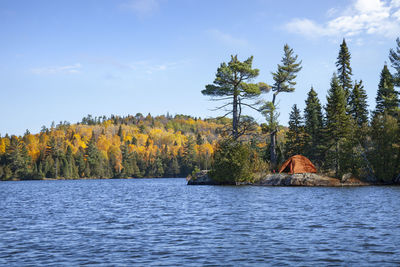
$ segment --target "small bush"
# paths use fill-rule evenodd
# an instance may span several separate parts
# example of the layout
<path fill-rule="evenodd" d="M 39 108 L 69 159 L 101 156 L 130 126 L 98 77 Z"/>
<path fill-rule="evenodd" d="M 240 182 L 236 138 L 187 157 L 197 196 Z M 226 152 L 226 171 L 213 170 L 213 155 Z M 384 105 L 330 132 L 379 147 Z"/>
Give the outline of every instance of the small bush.
<path fill-rule="evenodd" d="M 240 143 L 242 142 L 229 139 L 226 139 L 219 142 L 215 151 L 214 156 L 214 162 L 210 174 L 213 179 L 223 184 L 235 184 L 238 182 L 242 182 L 251 181 L 253 177 L 252 168 L 251 155 L 251 151 L 249 145 Z"/>

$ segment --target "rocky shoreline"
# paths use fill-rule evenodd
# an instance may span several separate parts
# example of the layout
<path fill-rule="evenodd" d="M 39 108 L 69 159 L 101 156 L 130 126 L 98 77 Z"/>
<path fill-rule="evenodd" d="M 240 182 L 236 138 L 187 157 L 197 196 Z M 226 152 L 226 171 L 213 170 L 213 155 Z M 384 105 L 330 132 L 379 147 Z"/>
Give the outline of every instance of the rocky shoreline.
<path fill-rule="evenodd" d="M 373 183 L 369 183 L 361 181 L 358 179 L 350 177 L 345 177 L 341 179 L 334 178 L 326 176 L 319 174 L 311 173 L 295 174 L 278 173 L 274 174 L 268 174 L 254 182 L 248 182 L 236 183 L 232 185 L 244 185 L 267 186 L 294 186 L 337 187 L 362 186 L 374 185 Z M 194 176 L 196 177 L 188 177 L 188 185 L 222 185 L 215 181 L 208 175 L 206 171 L 201 171 Z"/>

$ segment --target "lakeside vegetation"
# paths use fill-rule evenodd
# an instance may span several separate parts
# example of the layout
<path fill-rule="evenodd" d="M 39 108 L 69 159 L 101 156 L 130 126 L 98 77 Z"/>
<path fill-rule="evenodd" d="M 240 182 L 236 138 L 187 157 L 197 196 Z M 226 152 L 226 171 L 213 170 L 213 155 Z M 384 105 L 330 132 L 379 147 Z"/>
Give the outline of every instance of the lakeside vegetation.
<path fill-rule="evenodd" d="M 351 54 L 344 39 L 340 47 L 336 63 L 337 71 L 333 73 L 327 95 L 327 103 L 323 108 L 315 90 L 311 87 L 307 96 L 304 114 L 294 105 L 290 113 L 289 128 L 285 135 L 284 142 L 278 143 L 275 137 L 279 114 L 276 100 L 279 93 L 289 93 L 295 90 L 297 72 L 301 71 L 301 62 L 288 45 L 284 45 L 284 54 L 276 72 L 272 72 L 273 84 L 253 83 L 260 71 L 252 66 L 253 56 L 242 62 L 236 56 L 232 56 L 230 62 L 221 64 L 217 71 L 213 84 L 207 86 L 201 93 L 226 102 L 216 109 L 225 108 L 233 118 L 230 137 L 219 142 L 214 155 L 214 166 L 210 174 L 213 179 L 223 183 L 234 183 L 252 180 L 257 173 L 255 161 L 251 160 L 248 143 L 240 137 L 245 135 L 248 123 L 248 119 L 241 119 L 242 104 L 262 113 L 266 119 L 262 129 L 271 137 L 265 142 L 269 145 L 267 162 L 271 171 L 276 171 L 278 163 L 282 163 L 282 159 L 298 154 L 308 156 L 320 171 L 338 178 L 345 174 L 373 182 L 384 183 L 399 183 L 400 167 L 400 125 L 399 92 L 394 89 L 400 86 L 400 39 L 397 38 L 397 47 L 389 51 L 389 59 L 394 70 L 393 76 L 385 62 L 381 73 L 376 95 L 376 106 L 371 115 L 367 103 L 367 95 L 361 79 L 352 81 Z M 261 94 L 272 92 L 272 100 L 266 101 Z M 259 98 L 251 104 L 242 101 Z M 239 168 L 237 162 L 242 163 Z"/>
<path fill-rule="evenodd" d="M 315 89 L 311 87 L 307 94 L 306 107 L 302 113 L 295 104 L 290 114 L 289 127 L 280 127 L 277 103 L 278 96 L 282 97 L 281 102 L 284 106 L 284 94 L 295 91 L 297 73 L 301 71 L 301 62 L 289 46 L 285 45 L 281 63 L 272 74 L 273 85 L 262 82 L 254 83 L 260 71 L 252 66 L 253 56 L 242 62 L 235 56 L 218 68 L 214 82 L 206 86 L 202 93 L 224 102 L 215 109 L 227 111 L 224 117 L 210 119 L 203 119 L 182 115 L 143 116 L 140 112 L 134 116 L 93 117 L 89 115 L 76 124 L 61 122 L 48 128 L 43 126 L 40 133 L 32 134 L 27 131 L 23 136 L 8 135 L 0 136 L 0 180 L 53 178 L 60 179 L 93 178 L 168 177 L 184 177 L 201 169 L 211 169 L 211 174 L 215 179 L 226 183 L 250 181 L 260 172 L 273 172 L 287 158 L 293 155 L 302 154 L 309 158 L 321 172 L 336 177 L 349 173 L 358 178 L 392 184 L 400 173 L 400 125 L 399 92 L 394 89 L 400 87 L 400 40 L 397 38 L 397 47 L 388 53 L 392 69 L 385 64 L 382 69 L 376 95 L 376 106 L 371 113 L 367 104 L 367 95 L 361 80 L 352 80 L 351 54 L 344 39 L 340 46 L 336 64 L 337 72 L 333 74 L 327 96 L 326 106 L 322 106 Z M 254 119 L 242 113 L 242 107 L 249 107 L 264 115 L 265 123 L 258 124 Z"/>

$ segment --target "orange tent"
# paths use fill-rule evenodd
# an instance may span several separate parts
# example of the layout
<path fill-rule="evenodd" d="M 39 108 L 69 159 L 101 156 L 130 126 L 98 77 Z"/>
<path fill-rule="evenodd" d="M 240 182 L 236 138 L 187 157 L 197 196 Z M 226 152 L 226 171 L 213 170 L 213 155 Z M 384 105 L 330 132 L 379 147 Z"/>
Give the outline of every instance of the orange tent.
<path fill-rule="evenodd" d="M 318 171 L 309 159 L 301 155 L 296 155 L 291 157 L 286 161 L 285 161 L 279 171 L 279 174 L 283 172 L 292 174 L 297 173 L 315 173 Z"/>

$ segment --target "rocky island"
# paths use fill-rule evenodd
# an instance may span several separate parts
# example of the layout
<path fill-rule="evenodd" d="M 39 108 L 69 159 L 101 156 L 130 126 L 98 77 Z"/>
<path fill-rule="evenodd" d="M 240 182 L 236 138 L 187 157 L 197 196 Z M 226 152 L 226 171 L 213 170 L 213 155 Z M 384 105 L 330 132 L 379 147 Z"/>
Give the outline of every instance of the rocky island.
<path fill-rule="evenodd" d="M 350 177 L 349 175 L 345 175 L 340 179 L 329 177 L 322 174 L 310 173 L 299 173 L 295 174 L 279 173 L 273 174 L 268 174 L 255 180 L 254 182 L 240 182 L 230 184 L 232 185 L 244 185 L 267 186 L 305 186 L 328 187 L 360 186 L 374 185 L 372 183 L 364 182 L 356 178 Z M 207 171 L 202 171 L 193 176 L 189 176 L 187 179 L 188 181 L 188 185 L 222 185 L 222 184 L 214 180 L 209 176 Z"/>

